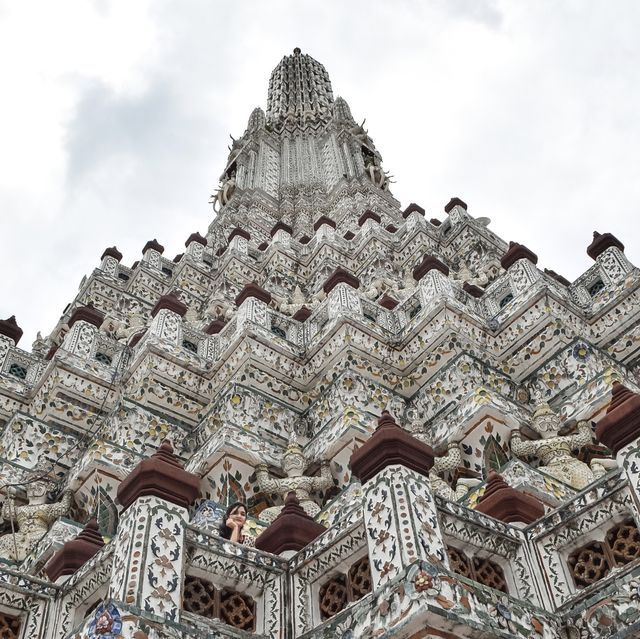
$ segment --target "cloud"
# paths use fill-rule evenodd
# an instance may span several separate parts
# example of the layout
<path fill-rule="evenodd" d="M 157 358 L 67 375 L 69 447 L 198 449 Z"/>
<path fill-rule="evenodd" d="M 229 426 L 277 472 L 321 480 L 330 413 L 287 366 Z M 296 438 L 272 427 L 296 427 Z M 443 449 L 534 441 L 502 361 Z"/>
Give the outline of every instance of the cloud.
<path fill-rule="evenodd" d="M 443 206 L 453 194 L 468 201 L 472 215 L 491 217 L 493 230 L 502 237 L 523 242 L 540 255 L 540 263 L 574 279 L 591 264 L 584 252 L 594 229 L 619 234 L 632 261 L 640 261 L 640 231 L 633 218 L 640 195 L 640 90 L 636 81 L 640 47 L 635 28 L 640 18 L 640 3 L 618 0 L 615 11 L 599 3 L 432 0 L 428 2 L 248 1 L 234 4 L 198 0 L 125 3 L 70 1 L 0 4 L 0 72 L 4 79 L 0 140 L 0 268 L 6 275 L 0 288 L 0 317 L 16 313 L 28 347 L 38 328 L 47 334 L 74 293 L 81 278 L 96 266 L 104 246 L 118 244 L 127 265 L 138 259 L 144 241 L 157 236 L 170 256 L 181 251 L 184 240 L 194 230 L 204 231 L 214 216 L 207 202 L 226 160 L 229 134 L 240 135 L 254 106 L 266 106 L 269 74 L 278 61 L 297 46 L 326 65 L 336 94 L 345 97 L 358 121 L 366 117 L 368 129 L 396 181 L 393 191 L 403 204 L 417 200 L 433 216 L 443 217 Z"/>

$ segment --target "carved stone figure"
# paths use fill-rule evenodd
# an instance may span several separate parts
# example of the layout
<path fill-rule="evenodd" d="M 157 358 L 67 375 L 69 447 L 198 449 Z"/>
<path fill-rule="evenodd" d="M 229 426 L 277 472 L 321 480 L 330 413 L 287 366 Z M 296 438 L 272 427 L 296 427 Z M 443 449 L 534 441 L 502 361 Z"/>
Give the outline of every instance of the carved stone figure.
<path fill-rule="evenodd" d="M 49 482 L 44 479 L 25 484 L 28 501 L 28 505 L 16 506 L 13 493 L 8 494 L 2 508 L 2 517 L 7 520 L 15 520 L 18 525 L 18 531 L 14 534 L 9 532 L 0 538 L 0 557 L 16 561 L 22 561 L 46 533 L 53 522 L 60 517 L 67 514 L 71 505 L 72 495 L 71 491 L 65 491 L 61 501 L 51 504 L 46 503 L 47 493 L 51 486 Z"/>
<path fill-rule="evenodd" d="M 40 331 L 38 330 L 36 338 L 32 345 L 32 352 L 43 357 L 45 356 L 49 349 L 47 342 L 42 336 Z"/>
<path fill-rule="evenodd" d="M 439 474 L 445 472 L 455 470 L 462 465 L 462 458 L 458 442 L 450 442 L 445 455 L 439 456 L 434 459 L 434 464 L 429 473 L 429 478 L 432 491 L 437 495 L 445 499 L 455 501 L 461 498 L 474 486 L 480 483 L 480 480 L 475 478 L 458 478 L 455 488 L 452 488 Z"/>
<path fill-rule="evenodd" d="M 531 441 L 523 440 L 519 430 L 514 431 L 511 436 L 511 450 L 518 457 L 534 456 L 541 460 L 540 470 L 580 490 L 616 466 L 615 459 L 593 459 L 590 466 L 574 457 L 571 451 L 589 445 L 592 440 L 592 430 L 587 421 L 578 422 L 576 434 L 562 436 L 558 434 L 562 427 L 562 422 L 545 401 L 537 405 L 532 421 L 531 426 L 543 439 Z"/>
<path fill-rule="evenodd" d="M 310 493 L 314 491 L 325 490 L 333 486 L 333 482 L 328 461 L 321 461 L 321 473 L 319 477 L 304 476 L 303 473 L 307 465 L 307 461 L 293 431 L 282 460 L 282 469 L 287 473 L 287 478 L 274 478 L 270 476 L 266 464 L 261 464 L 256 467 L 256 477 L 261 490 L 270 493 L 278 493 L 285 497 L 290 491 L 294 491 L 302 507 L 310 517 L 315 517 L 322 509 L 310 498 Z M 260 514 L 260 519 L 269 523 L 277 517 L 284 506 L 275 506 L 263 510 Z"/>
<path fill-rule="evenodd" d="M 142 331 L 145 326 L 145 321 L 142 315 L 138 313 L 131 313 L 129 316 L 129 325 L 125 327 L 122 323 L 116 330 L 116 338 L 120 341 L 127 341 L 132 336 Z"/>
<path fill-rule="evenodd" d="M 228 176 L 223 176 L 224 181 L 215 196 L 214 205 L 214 210 L 218 210 L 226 205 L 234 194 L 236 187 L 236 179 L 235 172 Z M 215 208 L 217 204 L 219 208 Z"/>
<path fill-rule="evenodd" d="M 368 176 L 372 183 L 377 187 L 381 189 L 385 189 L 388 183 L 388 179 L 386 174 L 378 162 L 372 156 L 367 156 L 365 159 L 365 169 Z"/>
<path fill-rule="evenodd" d="M 220 290 L 216 290 L 209 299 L 209 303 L 204 314 L 213 319 L 223 318 L 228 318 L 232 310 L 232 305 L 225 296 L 224 292 Z"/>
<path fill-rule="evenodd" d="M 317 302 L 307 301 L 298 284 L 296 286 L 290 302 L 284 302 L 279 305 L 280 311 L 289 315 L 292 315 L 302 307 L 306 305 L 310 309 L 317 306 Z"/>
<path fill-rule="evenodd" d="M 467 262 L 461 260 L 458 271 L 452 274 L 453 279 L 461 283 L 467 282 L 476 286 L 485 287 L 489 280 L 488 275 L 479 268 L 476 272 L 470 268 Z"/>
<path fill-rule="evenodd" d="M 382 294 L 390 291 L 393 295 L 398 287 L 398 282 L 391 277 L 383 274 L 379 277 L 373 278 L 365 292 L 365 294 L 369 299 L 374 300 L 378 299 Z"/>

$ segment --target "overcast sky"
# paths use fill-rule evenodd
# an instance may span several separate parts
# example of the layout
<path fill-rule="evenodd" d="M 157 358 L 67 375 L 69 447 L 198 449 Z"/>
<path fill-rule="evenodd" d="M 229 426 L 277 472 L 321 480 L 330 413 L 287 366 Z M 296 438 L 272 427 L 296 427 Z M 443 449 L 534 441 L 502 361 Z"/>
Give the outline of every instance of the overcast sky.
<path fill-rule="evenodd" d="M 613 232 L 626 245 L 629 258 L 640 265 L 640 70 L 640 1 L 605 2 L 464 0 L 398 1 L 214 1 L 0 0 L 0 319 L 15 314 L 25 333 L 20 345 L 28 350 L 39 329 L 45 337 L 75 293 L 83 275 L 97 266 L 104 247 L 117 245 L 127 265 L 138 259 L 145 241 L 157 237 L 169 258 L 182 251 L 184 241 L 194 230 L 204 233 L 213 215 L 208 201 L 226 161 L 229 134 L 239 137 L 254 106 L 266 106 L 269 72 L 296 46 L 326 65 L 335 94 L 346 98 L 357 121 L 363 119 L 396 182 L 392 189 L 403 205 L 418 201 L 431 216 L 443 217 L 443 205 L 455 194 L 467 202 L 472 215 L 492 218 L 491 228 L 506 240 L 518 240 L 540 255 L 539 263 L 573 280 L 592 264 L 585 251 L 594 230 Z"/>

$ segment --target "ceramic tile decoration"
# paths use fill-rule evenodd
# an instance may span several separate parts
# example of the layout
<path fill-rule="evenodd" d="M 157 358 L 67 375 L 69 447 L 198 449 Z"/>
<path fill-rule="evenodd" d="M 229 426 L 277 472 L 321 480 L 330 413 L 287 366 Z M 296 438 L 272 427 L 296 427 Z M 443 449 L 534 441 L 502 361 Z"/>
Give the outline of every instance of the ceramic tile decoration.
<path fill-rule="evenodd" d="M 15 318 L 0 319 L 0 636 L 18 639 L 183 639 L 199 637 L 282 639 L 463 638 L 582 639 L 638 637 L 640 625 L 640 271 L 627 260 L 622 242 L 611 234 L 580 228 L 591 264 L 573 283 L 540 265 L 532 249 L 496 236 L 487 218 L 454 196 L 441 212 L 427 212 L 416 203 L 401 209 L 379 150 L 342 97 L 335 97 L 326 69 L 297 48 L 272 71 L 265 110 L 255 107 L 241 136 L 234 139 L 215 194 L 209 227 L 188 237 L 184 253 L 170 260 L 157 238 L 146 243 L 139 259 L 127 267 L 116 247 L 107 248 L 51 331 L 26 350 L 18 346 L 22 332 Z M 277 519 L 283 527 L 294 508 L 300 521 L 314 520 L 318 535 L 305 546 L 273 555 L 253 547 L 256 539 Z M 81 567 L 65 571 L 62 560 L 54 584 L 45 567 L 92 519 L 103 540 Z M 228 505 L 242 502 L 248 515 L 237 543 L 220 535 Z M 431 456 L 429 467 L 417 467 L 408 440 Z M 392 416 L 393 428 L 377 424 L 385 410 Z M 351 462 L 369 444 L 371 459 Z M 518 509 L 534 503 L 535 520 Z M 371 476 L 357 472 L 374 460 Z M 126 232 L 114 227 L 113 242 Z"/>

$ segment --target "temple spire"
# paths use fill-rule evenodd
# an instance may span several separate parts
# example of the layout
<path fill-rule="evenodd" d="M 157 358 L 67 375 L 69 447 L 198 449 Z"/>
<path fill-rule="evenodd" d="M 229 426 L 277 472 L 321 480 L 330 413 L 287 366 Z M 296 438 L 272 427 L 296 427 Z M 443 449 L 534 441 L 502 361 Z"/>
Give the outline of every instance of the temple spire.
<path fill-rule="evenodd" d="M 334 100 L 331 83 L 327 72 L 324 66 L 307 54 L 302 54 L 300 48 L 295 48 L 293 55 L 285 56 L 272 72 L 269 84 L 267 116 L 268 121 L 276 126 L 288 122 L 305 123 L 328 120 L 331 114 L 331 106 Z"/>

